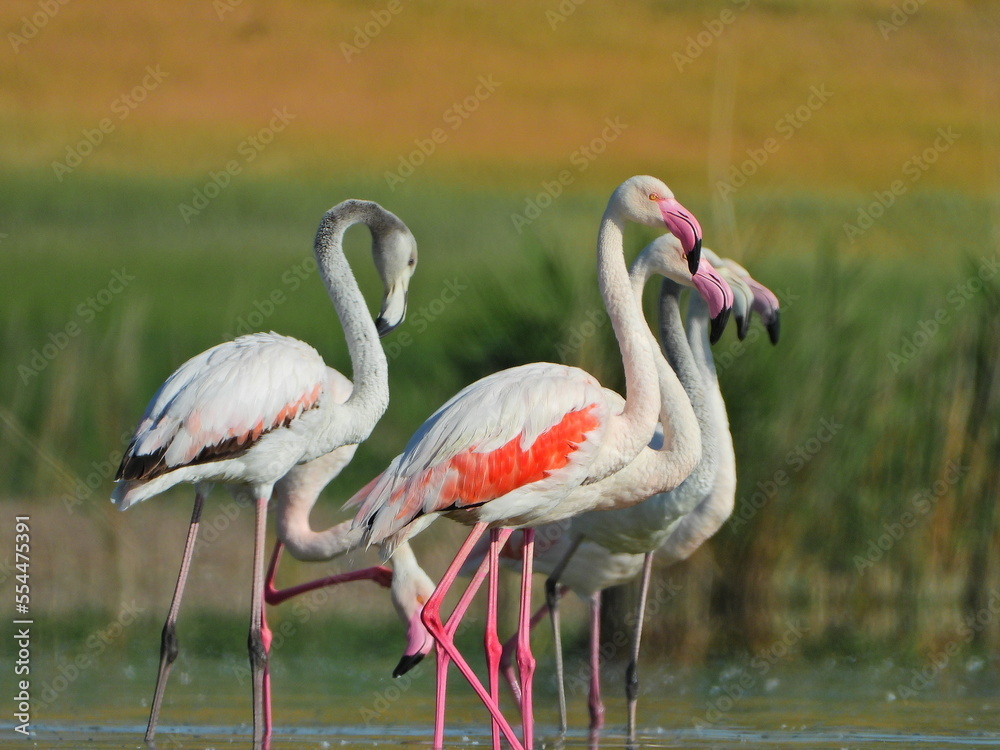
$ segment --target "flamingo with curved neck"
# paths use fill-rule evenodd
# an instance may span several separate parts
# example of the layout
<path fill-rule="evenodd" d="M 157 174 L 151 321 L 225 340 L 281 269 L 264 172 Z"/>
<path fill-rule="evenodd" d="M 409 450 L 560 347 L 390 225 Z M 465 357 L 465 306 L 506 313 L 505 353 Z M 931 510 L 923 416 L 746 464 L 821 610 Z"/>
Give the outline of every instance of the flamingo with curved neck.
<path fill-rule="evenodd" d="M 669 229 L 681 242 L 682 257 L 692 275 L 699 267 L 701 238 L 697 220 L 678 203 L 664 182 L 644 175 L 628 179 L 613 192 L 599 227 L 597 246 L 599 288 L 621 350 L 626 380 L 626 399 L 604 388 L 584 370 L 548 363 L 535 363 L 495 373 L 463 389 L 425 422 L 390 466 L 352 500 L 361 506 L 354 522 L 369 544 L 380 544 L 385 554 L 442 514 L 474 527 L 421 613 L 424 624 L 434 640 L 438 655 L 438 703 L 435 722 L 434 747 L 442 746 L 443 694 L 448 660 L 453 661 L 489 709 L 494 721 L 494 746 L 501 731 L 515 748 L 521 746 L 497 706 L 498 689 L 494 676 L 501 651 L 495 630 L 495 587 L 499 549 L 514 528 L 554 521 L 591 508 L 576 499 L 573 490 L 607 478 L 630 464 L 652 437 L 661 398 L 653 347 L 641 310 L 630 287 L 623 255 L 623 229 L 628 222 Z M 488 568 L 491 591 L 486 640 L 492 685 L 487 692 L 453 644 L 454 628 Z M 527 528 L 522 559 L 521 615 L 517 659 L 524 684 L 523 747 L 532 746 L 531 684 L 534 662 L 528 643 L 532 546 L 532 530 Z M 471 549 L 487 529 L 491 529 L 489 553 L 447 624 L 441 621 L 440 606 Z M 678 383 L 672 406 L 679 434 L 697 428 L 691 406 Z"/>
<path fill-rule="evenodd" d="M 568 588 L 591 601 L 591 732 L 603 725 L 603 706 L 600 700 L 598 651 L 600 592 L 609 587 L 624 584 L 642 574 L 629 666 L 626 673 L 626 692 L 628 703 L 628 744 L 635 742 L 638 687 L 637 660 L 653 550 L 669 565 L 687 558 L 723 524 L 732 511 L 735 496 L 736 470 L 732 439 L 709 344 L 719 334 L 718 327 L 709 323 L 709 311 L 702 297 L 691 295 L 686 337 L 680 317 L 677 297 L 681 289 L 675 282 L 665 281 L 660 296 L 660 334 L 667 359 L 690 395 L 701 428 L 703 457 L 681 486 L 651 496 L 649 500 L 631 508 L 578 516 L 569 524 L 551 525 L 537 531 L 549 544 L 535 559 L 540 569 L 551 574 L 546 584 L 547 603 L 532 619 L 537 623 L 548 609 L 552 613 L 555 632 L 561 724 L 565 732 L 566 716 L 556 602 Z M 778 302 L 771 292 L 750 277 L 746 270 L 704 248 L 704 258 L 712 262 L 735 291 L 734 313 L 740 338 L 746 336 L 751 309 L 760 311 L 766 327 L 777 340 Z M 504 649 L 503 667 L 516 698 L 520 694 L 509 658 L 515 642 L 512 638 Z"/>
<path fill-rule="evenodd" d="M 583 536 L 582 532 L 570 533 L 580 519 L 630 519 L 645 510 L 650 496 L 673 489 L 689 481 L 691 472 L 703 462 L 702 420 L 695 415 L 704 398 L 695 364 L 690 360 L 676 363 L 673 369 L 661 353 L 655 338 L 647 325 L 644 334 L 654 350 L 661 398 L 659 418 L 662 428 L 627 467 L 602 480 L 577 487 L 568 494 L 566 504 L 602 511 L 585 513 L 570 520 L 536 527 L 546 546 L 534 556 L 551 575 L 546 587 L 547 608 L 552 615 L 556 638 L 557 674 L 562 673 L 556 588 L 560 561 L 567 565 Z M 629 272 L 631 288 L 637 305 L 641 305 L 643 289 L 652 275 L 662 275 L 674 283 L 695 288 L 697 298 L 712 308 L 712 338 L 720 335 L 734 297 L 729 286 L 704 259 L 693 277 L 681 261 L 683 249 L 676 236 L 664 235 L 642 250 Z M 520 703 L 521 697 L 516 677 L 509 664 L 513 638 L 503 652 L 504 669 Z M 480 544 L 473 553 L 474 564 L 463 569 L 466 574 L 487 552 Z M 560 705 L 564 715 L 565 699 L 560 690 Z M 574 574 L 577 566 L 571 566 L 569 574 Z"/>
<path fill-rule="evenodd" d="M 272 333 L 250 334 L 212 348 L 186 362 L 166 380 L 149 404 L 121 461 L 112 498 L 122 511 L 181 482 L 195 483 L 195 503 L 176 587 L 162 635 L 160 667 L 145 739 L 152 742 L 167 677 L 177 653 L 175 624 L 195 542 L 203 501 L 214 482 L 226 483 L 234 493 L 253 496 L 256 512 L 249 648 L 253 687 L 254 745 L 268 741 L 270 724 L 266 666 L 270 637 L 263 614 L 263 551 L 267 504 L 276 482 L 297 464 L 365 440 L 388 405 L 387 361 L 378 338 L 400 323 L 405 315 L 407 287 L 416 263 L 416 243 L 408 228 L 394 215 L 371 201 L 349 200 L 326 212 L 315 237 L 314 250 L 320 273 L 343 328 L 357 384 L 347 401 L 334 398 L 340 376 L 328 367 L 313 348 L 297 340 Z M 342 240 L 348 226 L 364 222 L 372 233 L 372 254 L 386 290 L 378 322 L 373 322 L 343 251 Z"/>

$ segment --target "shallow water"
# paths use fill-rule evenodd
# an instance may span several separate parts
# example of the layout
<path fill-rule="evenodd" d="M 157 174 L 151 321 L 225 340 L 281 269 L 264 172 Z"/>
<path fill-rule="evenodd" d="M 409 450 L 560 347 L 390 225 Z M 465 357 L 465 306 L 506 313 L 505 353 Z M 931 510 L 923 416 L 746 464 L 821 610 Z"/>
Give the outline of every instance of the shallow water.
<path fill-rule="evenodd" d="M 868 665 L 830 660 L 815 665 L 801 661 L 768 665 L 733 662 L 683 670 L 646 664 L 641 673 L 643 693 L 639 705 L 641 748 L 865 748 L 881 745 L 893 748 L 1000 748 L 1000 681 L 995 664 L 972 657 L 921 676 L 922 665 L 898 665 L 887 659 Z M 306 748 L 429 747 L 433 706 L 433 661 L 429 659 L 401 681 L 388 678 L 391 662 L 380 659 L 339 660 L 294 658 L 272 664 L 275 732 L 272 750 Z M 37 682 L 30 741 L 15 733 L 7 715 L 0 725 L 0 748 L 53 747 L 98 750 L 141 747 L 156 663 L 133 664 L 120 660 L 86 670 L 58 693 L 57 672 Z M 250 747 L 250 695 L 242 663 L 235 659 L 187 659 L 181 656 L 168 688 L 156 748 L 178 750 Z M 603 676 L 608 725 L 594 744 L 586 734 L 586 695 L 571 678 L 584 676 L 585 666 L 580 659 L 568 659 L 571 732 L 559 743 L 552 676 L 546 655 L 541 654 L 536 685 L 536 747 L 624 747 L 621 666 L 610 665 Z M 484 711 L 458 676 L 451 676 L 447 747 L 481 747 L 491 744 Z M 518 721 L 505 693 L 506 715 Z"/>

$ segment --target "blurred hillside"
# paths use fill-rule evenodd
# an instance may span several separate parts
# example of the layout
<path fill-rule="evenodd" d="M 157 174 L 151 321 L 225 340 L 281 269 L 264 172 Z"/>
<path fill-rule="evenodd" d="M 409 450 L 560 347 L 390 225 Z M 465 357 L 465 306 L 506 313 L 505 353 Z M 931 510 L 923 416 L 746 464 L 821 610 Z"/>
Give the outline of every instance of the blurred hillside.
<path fill-rule="evenodd" d="M 498 184 L 529 192 L 564 168 L 583 186 L 599 189 L 637 171 L 663 174 L 683 193 L 707 193 L 715 181 L 772 137 L 782 145 L 751 180 L 747 191 L 813 189 L 845 191 L 885 189 L 907 160 L 931 146 L 939 128 L 951 127 L 961 145 L 927 173 L 923 185 L 981 192 L 993 186 L 997 120 L 998 16 L 996 3 L 939 0 L 906 15 L 890 0 L 728 0 L 724 2 L 562 3 L 505 2 L 502 12 L 489 3 L 246 2 L 231 0 L 148 3 L 101 1 L 55 4 L 50 14 L 38 0 L 10 0 L 0 11 L 0 26 L 11 48 L 0 55 L 0 117 L 4 123 L 0 162 L 8 168 L 49 167 L 106 117 L 114 129 L 81 167 L 82 171 L 186 175 L 221 169 L 228 159 L 245 160 L 238 146 L 268 125 L 276 109 L 291 116 L 287 127 L 245 169 L 255 175 L 325 175 L 334 171 L 397 172 L 422 141 L 429 154 L 417 168 L 413 190 L 434 179 L 476 186 Z M 620 132 L 608 141 L 607 118 L 620 124 Z M 814 88 L 829 92 L 817 110 Z"/>

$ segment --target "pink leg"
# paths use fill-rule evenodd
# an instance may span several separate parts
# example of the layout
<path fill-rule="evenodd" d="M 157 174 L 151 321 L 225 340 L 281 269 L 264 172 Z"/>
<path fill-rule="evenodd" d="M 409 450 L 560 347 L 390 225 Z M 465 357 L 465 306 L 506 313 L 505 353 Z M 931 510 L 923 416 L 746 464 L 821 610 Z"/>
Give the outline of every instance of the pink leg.
<path fill-rule="evenodd" d="M 522 724 L 525 750 L 531 750 L 533 745 L 533 677 L 535 669 L 535 660 L 530 650 L 531 587 L 534 543 L 534 529 L 524 529 L 523 566 L 520 617 L 518 637 L 517 662 L 522 688 Z"/>
<path fill-rule="evenodd" d="M 522 702 L 521 690 L 516 671 L 513 667 L 515 651 L 517 644 L 517 632 L 504 643 L 500 664 L 500 668 L 511 690 L 519 710 Z M 529 626 L 532 630 L 540 623 L 549 612 L 549 604 L 543 604 L 532 616 Z M 565 585 L 557 590 L 557 596 L 561 597 L 570 590 Z"/>
<path fill-rule="evenodd" d="M 605 709 L 601 699 L 600 680 L 600 626 L 601 592 L 597 591 L 593 594 L 591 604 L 591 637 L 590 650 L 591 674 L 588 706 L 590 715 L 590 729 L 593 738 L 604 723 Z"/>
<path fill-rule="evenodd" d="M 450 662 L 450 657 L 436 640 L 435 644 L 436 658 L 436 691 L 434 741 L 433 747 L 437 750 L 443 746 L 444 720 L 446 701 L 447 677 L 447 669 Z M 486 569 L 484 560 L 474 576 L 448 621 L 444 626 L 444 631 L 447 637 L 452 638 L 457 629 L 458 623 L 470 604 L 473 597 L 478 591 L 485 576 Z M 423 619 L 423 610 L 420 617 Z"/>
<path fill-rule="evenodd" d="M 265 654 L 264 671 L 262 688 L 263 692 L 265 734 L 263 744 L 266 749 L 271 736 L 272 722 L 271 691 L 269 669 L 269 657 L 273 634 L 266 621 L 266 611 L 262 609 L 261 614 L 261 638 Z"/>
<path fill-rule="evenodd" d="M 489 576 L 487 606 L 487 616 L 484 639 L 490 694 L 494 702 L 499 706 L 499 662 L 502 651 L 497 632 L 498 583 L 499 579 L 499 529 L 491 529 L 490 533 L 489 564 Z M 492 742 L 494 748 L 499 748 L 500 744 L 499 726 L 494 718 L 492 723 Z"/>
<path fill-rule="evenodd" d="M 447 668 L 451 658 L 436 643 L 437 667 L 435 726 L 434 733 L 435 749 L 441 747 L 443 742 L 445 703 L 446 697 Z M 458 627 L 473 598 L 478 591 L 489 570 L 489 555 L 481 563 L 444 627 L 444 631 L 452 642 Z M 500 529 L 497 538 L 497 549 L 501 549 L 512 531 L 507 529 Z"/>
<path fill-rule="evenodd" d="M 523 746 L 518 740 L 509 724 L 500 712 L 498 707 L 454 645 L 452 635 L 458 624 L 456 617 L 459 613 L 458 606 L 449 623 L 450 634 L 443 626 L 440 615 L 440 608 L 444 598 L 457 577 L 459 570 L 486 529 L 486 523 L 477 523 L 439 583 L 434 592 L 422 610 L 422 619 L 427 630 L 435 640 L 439 659 L 438 674 L 439 696 L 442 679 L 441 657 L 442 652 L 453 661 L 496 720 L 505 737 L 515 750 L 523 750 Z M 435 735 L 435 748 L 441 747 L 441 738 Z M 481 584 L 482 578 L 477 572 L 477 578 Z"/>
<path fill-rule="evenodd" d="M 175 589 L 166 620 L 161 635 L 161 649 L 158 673 L 145 739 L 150 744 L 154 739 L 158 718 L 169 673 L 178 653 L 178 642 L 176 636 L 176 622 L 199 527 L 204 498 L 208 491 L 208 487 L 195 485 L 195 501 Z"/>
<path fill-rule="evenodd" d="M 447 677 L 447 668 L 450 661 L 444 649 L 439 643 L 435 642 L 436 668 L 435 697 L 435 706 L 434 729 L 432 741 L 432 750 L 439 750 L 443 748 L 444 722 L 446 703 Z"/>
<path fill-rule="evenodd" d="M 565 689 L 563 653 L 561 635 L 560 610 L 558 604 L 560 596 L 558 582 L 583 540 L 582 535 L 577 535 L 572 541 L 570 547 L 545 582 L 546 602 L 550 613 L 550 617 L 553 630 L 553 637 L 560 722 L 560 733 L 565 736 L 567 729 L 567 711 Z"/>
<path fill-rule="evenodd" d="M 270 740 L 271 727 L 267 720 L 269 709 L 265 709 L 265 672 L 268 654 L 264 636 L 265 624 L 263 620 L 263 593 L 264 571 L 263 551 L 265 542 L 267 505 L 270 493 L 256 499 L 255 535 L 252 592 L 251 601 L 251 621 L 248 639 L 248 646 L 252 678 L 254 742 L 255 748 L 261 747 Z"/>
<path fill-rule="evenodd" d="M 639 598 L 636 615 L 630 661 L 626 673 L 627 719 L 627 743 L 629 747 L 634 747 L 636 742 L 636 719 L 639 684 L 637 672 L 637 663 L 639 652 L 642 628 L 653 559 L 653 553 L 646 553 L 644 560 Z"/>
<path fill-rule="evenodd" d="M 376 566 L 326 577 L 284 589 L 277 589 L 274 584 L 277 568 L 283 547 L 280 541 L 275 544 L 265 583 L 264 597 L 267 604 L 274 606 L 296 596 L 318 589 L 343 583 L 362 580 L 371 580 L 379 585 L 387 588 L 391 585 L 392 571 L 388 568 L 381 566 Z"/>

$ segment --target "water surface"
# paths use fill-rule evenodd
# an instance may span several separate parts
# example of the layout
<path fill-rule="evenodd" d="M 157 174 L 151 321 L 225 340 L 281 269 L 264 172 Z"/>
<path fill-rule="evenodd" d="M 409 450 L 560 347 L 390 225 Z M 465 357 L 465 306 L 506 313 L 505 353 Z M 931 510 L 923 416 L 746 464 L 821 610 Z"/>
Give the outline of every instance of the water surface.
<path fill-rule="evenodd" d="M 973 656 L 939 669 L 884 660 L 871 664 L 841 661 L 774 663 L 765 671 L 760 663 L 734 661 L 690 669 L 647 663 L 641 673 L 643 692 L 640 703 L 641 748 L 864 748 L 883 746 L 900 750 L 942 748 L 1000 748 L 1000 683 L 995 664 Z M 272 668 L 275 726 L 273 749 L 311 748 L 429 747 L 433 712 L 433 659 L 426 660 L 407 679 L 391 680 L 391 659 L 276 658 Z M 36 692 L 31 740 L 24 741 L 7 718 L 0 725 L 0 748 L 51 747 L 103 750 L 145 747 L 142 741 L 155 667 L 152 659 L 136 663 L 110 658 L 107 663 L 82 672 L 59 693 L 58 668 L 37 684 L 53 690 Z M 177 750 L 207 750 L 211 748 L 250 748 L 250 693 L 243 662 L 235 658 L 187 658 L 181 655 L 169 686 L 156 747 Z M 586 668 L 581 659 L 568 659 L 571 732 L 560 744 L 552 676 L 546 653 L 540 655 L 536 689 L 537 747 L 623 747 L 622 666 L 610 664 L 603 677 L 608 726 L 594 744 L 586 731 L 586 693 L 579 688 Z M 447 747 L 481 747 L 491 744 L 484 711 L 459 678 L 453 674 L 448 712 Z M 507 716 L 517 717 L 505 693 Z"/>

